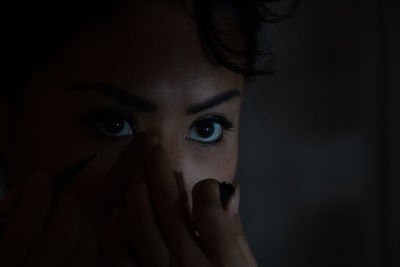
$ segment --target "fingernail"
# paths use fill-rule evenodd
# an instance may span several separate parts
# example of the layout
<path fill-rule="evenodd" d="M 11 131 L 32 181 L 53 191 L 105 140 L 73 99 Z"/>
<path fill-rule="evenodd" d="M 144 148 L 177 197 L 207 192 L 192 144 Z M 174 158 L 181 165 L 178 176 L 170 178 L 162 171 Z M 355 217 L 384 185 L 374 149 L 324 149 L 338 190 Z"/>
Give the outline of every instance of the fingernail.
<path fill-rule="evenodd" d="M 157 147 L 158 143 L 158 136 L 154 133 L 148 133 L 150 134 L 146 135 L 145 141 L 145 145 L 147 152 L 152 152 Z"/>
<path fill-rule="evenodd" d="M 230 183 L 225 181 L 219 184 L 220 200 L 223 207 L 225 208 L 226 204 L 229 200 L 232 195 L 235 191 L 235 187 Z"/>

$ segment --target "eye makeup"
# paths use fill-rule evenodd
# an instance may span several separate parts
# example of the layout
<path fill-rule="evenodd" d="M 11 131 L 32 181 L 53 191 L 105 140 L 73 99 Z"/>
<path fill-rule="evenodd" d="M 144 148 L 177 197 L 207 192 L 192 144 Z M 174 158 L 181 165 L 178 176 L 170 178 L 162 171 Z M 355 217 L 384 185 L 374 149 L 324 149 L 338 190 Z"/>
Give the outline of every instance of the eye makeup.
<path fill-rule="evenodd" d="M 204 148 L 207 148 L 216 147 L 224 144 L 225 137 L 226 135 L 226 131 L 231 131 L 231 132 L 235 131 L 235 127 L 232 122 L 228 121 L 224 115 L 223 114 L 220 114 L 216 115 L 207 115 L 202 117 L 194 122 L 190 127 L 190 131 L 197 126 L 202 123 L 213 122 L 213 123 L 217 123 L 221 128 L 221 132 L 220 137 L 212 141 L 207 141 L 203 142 L 198 140 L 194 140 L 188 136 L 185 136 L 185 139 L 196 142 L 197 143 Z M 213 130 L 214 132 L 215 128 L 213 125 Z"/>
<path fill-rule="evenodd" d="M 77 118 L 86 125 L 92 130 L 96 133 L 103 137 L 113 139 L 128 137 L 139 133 L 140 132 L 137 127 L 137 124 L 130 113 L 118 111 L 113 109 L 102 109 L 85 116 Z"/>
<path fill-rule="evenodd" d="M 125 111 L 125 112 L 113 109 L 105 108 L 82 117 L 78 117 L 78 120 L 82 122 L 95 133 L 101 137 L 116 141 L 121 138 L 128 138 L 140 133 L 138 125 L 130 113 Z M 207 114 L 194 121 L 189 127 L 188 132 L 185 136 L 185 139 L 193 142 L 197 145 L 205 149 L 219 146 L 224 144 L 224 140 L 226 135 L 226 131 L 235 131 L 235 127 L 232 122 L 228 120 L 224 114 L 220 113 L 214 114 Z M 198 135 L 198 133 L 203 134 L 214 134 L 219 131 L 221 132 L 217 137 L 210 141 L 202 141 L 202 139 L 210 139 L 210 137 L 199 136 L 198 138 L 192 138 L 192 134 Z"/>

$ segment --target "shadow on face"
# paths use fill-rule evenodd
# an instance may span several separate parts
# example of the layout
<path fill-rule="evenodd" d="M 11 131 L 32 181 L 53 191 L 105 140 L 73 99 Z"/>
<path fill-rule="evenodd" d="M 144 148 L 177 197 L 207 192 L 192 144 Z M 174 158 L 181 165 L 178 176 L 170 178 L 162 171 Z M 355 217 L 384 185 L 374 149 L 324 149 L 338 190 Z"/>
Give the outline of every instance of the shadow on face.
<path fill-rule="evenodd" d="M 160 138 L 161 144 L 168 154 L 173 172 L 182 174 L 187 193 L 200 179 L 213 178 L 223 181 L 232 181 L 237 163 L 239 117 L 243 77 L 213 63 L 201 45 L 196 24 L 185 12 L 183 8 L 174 5 L 160 4 L 153 5 L 147 4 L 126 9 L 106 25 L 93 26 L 83 33 L 80 38 L 68 47 L 60 60 L 33 76 L 24 95 L 16 134 L 11 137 L 2 134 L 2 152 L 12 183 L 23 183 L 34 170 L 45 170 L 54 173 L 93 153 L 98 153 L 90 164 L 66 190 L 78 196 L 84 209 L 101 225 L 101 218 L 108 218 L 126 188 L 118 188 L 119 177 L 110 177 L 109 172 L 118 160 L 120 154 L 135 137 L 138 132 L 155 131 Z M 121 173 L 132 166 L 121 166 Z"/>

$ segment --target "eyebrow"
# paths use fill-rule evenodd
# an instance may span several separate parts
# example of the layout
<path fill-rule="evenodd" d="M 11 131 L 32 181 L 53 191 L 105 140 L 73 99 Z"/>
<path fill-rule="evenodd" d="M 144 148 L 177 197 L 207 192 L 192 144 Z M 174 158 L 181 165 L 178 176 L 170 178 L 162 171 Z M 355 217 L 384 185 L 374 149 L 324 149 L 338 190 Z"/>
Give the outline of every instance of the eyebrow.
<path fill-rule="evenodd" d="M 136 109 L 144 112 L 153 113 L 157 111 L 157 105 L 141 97 L 125 91 L 119 88 L 112 85 L 106 83 L 94 82 L 84 82 L 86 83 L 81 83 L 65 88 L 66 90 L 77 91 L 95 91 L 103 94 L 112 98 L 117 101 L 125 104 L 131 106 Z"/>
<path fill-rule="evenodd" d="M 72 91 L 95 91 L 103 94 L 107 96 L 112 98 L 117 101 L 130 106 L 137 110 L 148 113 L 154 113 L 157 111 L 158 105 L 146 99 L 129 92 L 123 90 L 110 84 L 98 82 L 84 82 L 86 83 L 81 83 L 65 88 L 65 90 Z M 212 97 L 200 103 L 198 103 L 186 109 L 186 115 L 193 115 L 221 104 L 235 97 L 241 97 L 240 91 L 236 89 L 232 89 Z"/>
<path fill-rule="evenodd" d="M 186 114 L 191 115 L 195 114 L 221 104 L 235 97 L 241 97 L 241 95 L 240 91 L 236 89 L 232 89 L 215 96 L 200 103 L 194 105 L 190 107 L 186 110 Z"/>

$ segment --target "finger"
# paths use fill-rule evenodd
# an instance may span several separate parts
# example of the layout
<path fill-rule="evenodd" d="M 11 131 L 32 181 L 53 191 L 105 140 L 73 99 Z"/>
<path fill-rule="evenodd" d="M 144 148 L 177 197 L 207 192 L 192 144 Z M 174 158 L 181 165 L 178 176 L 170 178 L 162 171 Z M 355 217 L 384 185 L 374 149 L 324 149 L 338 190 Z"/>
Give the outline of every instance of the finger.
<path fill-rule="evenodd" d="M 220 201 L 219 190 L 219 181 L 212 179 L 206 179 L 197 183 L 192 190 L 193 202 L 193 218 L 198 229 L 200 241 L 204 250 L 210 261 L 211 261 L 218 266 L 247 266 L 247 262 L 235 237 L 228 218 L 224 210 Z"/>
<path fill-rule="evenodd" d="M 39 242 L 38 247 L 33 250 L 26 262 L 26 266 L 57 266 L 63 262 L 65 262 L 67 257 L 72 251 L 78 241 L 81 216 L 81 213 L 79 204 L 75 197 L 65 194 L 61 194 L 57 200 L 56 207 L 54 213 L 51 217 L 46 231 L 42 240 Z"/>
<path fill-rule="evenodd" d="M 98 248 L 97 250 L 96 233 L 94 227 L 87 219 L 81 219 L 80 235 L 76 245 L 73 249 L 71 253 L 67 258 L 66 263 L 60 266 L 71 267 L 96 267 L 97 254 Z"/>
<path fill-rule="evenodd" d="M 252 252 L 242 226 L 241 219 L 239 213 L 240 191 L 239 185 L 238 184 L 234 193 L 234 194 L 228 202 L 226 211 L 230 222 L 233 233 L 240 248 L 248 263 L 248 266 L 257 266 L 256 260 Z"/>
<path fill-rule="evenodd" d="M 104 214 L 105 217 L 100 220 L 106 222 L 110 220 L 115 209 L 124 205 L 126 192 L 135 168 L 141 156 L 142 151 L 141 146 L 141 135 L 136 135 L 133 140 L 119 155 L 118 159 L 108 172 L 105 179 L 100 179 L 99 183 L 96 187 L 90 186 L 96 195 L 101 195 L 101 198 L 91 199 L 87 200 L 92 202 L 93 208 L 86 213 L 89 218 L 96 218 L 97 214 Z M 105 190 L 101 192 L 95 192 L 98 190 Z M 105 229 L 105 225 L 101 225 L 100 229 L 104 227 Z"/>
<path fill-rule="evenodd" d="M 0 240 L 0 266 L 14 266 L 23 260 L 28 253 L 36 244 L 39 240 L 41 233 L 46 221 L 49 216 L 52 203 L 52 196 L 48 176 L 44 173 L 39 173 L 32 176 L 24 187 L 23 189 L 22 196 L 16 211 L 12 216 Z"/>
<path fill-rule="evenodd" d="M 126 189 L 127 189 L 134 172 L 138 164 L 140 164 L 143 151 L 143 140 L 144 138 L 142 134 L 138 134 L 134 139 L 119 156 L 118 159 L 109 172 L 110 181 L 108 189 L 108 194 L 112 195 L 114 191 L 119 198 L 119 205 L 113 208 L 114 211 L 116 207 L 124 206 Z"/>
<path fill-rule="evenodd" d="M 148 189 L 144 178 L 143 169 L 137 169 L 128 190 L 126 204 L 126 215 L 129 235 L 129 239 L 136 253 L 139 258 L 139 262 L 145 266 L 169 266 L 170 260 L 169 252 L 163 239 L 155 218 L 153 212 L 148 193 Z"/>
<path fill-rule="evenodd" d="M 102 255 L 108 263 L 109 266 L 122 267 L 136 267 L 138 266 L 132 258 L 129 252 L 128 248 L 128 244 L 127 240 L 124 235 L 125 226 L 122 217 L 121 210 L 117 209 L 114 213 L 110 222 L 105 232 L 103 242 L 103 248 Z"/>
<path fill-rule="evenodd" d="M 154 139 L 156 144 L 152 147 L 148 146 L 146 162 L 145 174 L 149 189 L 153 209 L 163 237 L 175 262 L 180 266 L 207 266 L 208 262 L 197 242 L 197 238 L 193 230 L 190 215 L 188 211 L 187 199 L 183 198 L 178 189 L 177 182 L 172 171 L 168 157 L 161 145 L 157 145 L 157 136 L 149 137 Z"/>

